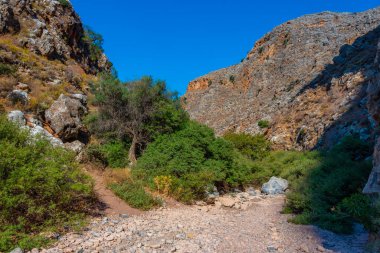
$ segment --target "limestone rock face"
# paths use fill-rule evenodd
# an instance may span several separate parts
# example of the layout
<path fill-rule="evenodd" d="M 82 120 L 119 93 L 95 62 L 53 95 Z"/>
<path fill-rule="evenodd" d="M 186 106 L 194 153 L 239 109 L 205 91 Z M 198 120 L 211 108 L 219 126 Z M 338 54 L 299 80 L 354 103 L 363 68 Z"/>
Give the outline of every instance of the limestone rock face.
<path fill-rule="evenodd" d="M 377 73 L 371 81 L 369 85 L 367 90 L 368 94 L 368 109 L 370 113 L 373 118 L 376 125 L 378 126 L 380 123 L 380 63 L 380 39 L 379 41 L 377 55 L 375 61 L 375 66 L 377 66 Z M 369 179 L 365 187 L 363 192 L 369 194 L 373 194 L 375 193 L 380 194 L 380 138 L 378 138 L 376 144 L 374 148 L 373 160 L 373 164 L 374 168 L 370 175 Z"/>
<path fill-rule="evenodd" d="M 20 29 L 20 25 L 16 18 L 12 9 L 10 6 L 9 0 L 1 0 L 0 3 L 0 34 L 4 33 L 15 32 L 19 31 Z"/>
<path fill-rule="evenodd" d="M 0 33 L 17 32 L 22 31 L 22 35 L 19 39 L 19 44 L 38 54 L 45 56 L 51 59 L 66 60 L 73 59 L 89 72 L 94 73 L 111 68 L 108 60 L 103 58 L 95 60 L 91 59 L 89 45 L 83 41 L 84 29 L 80 19 L 68 1 L 68 4 L 63 4 L 59 1 L 55 0 L 0 0 Z"/>
<path fill-rule="evenodd" d="M 80 102 L 80 100 L 63 95 L 61 95 L 52 105 L 45 113 L 45 117 L 47 121 L 51 127 L 60 138 L 64 141 L 69 141 L 78 139 L 84 130 L 84 126 L 82 124 L 81 119 L 87 111 L 86 107 Z"/>
<path fill-rule="evenodd" d="M 348 134 L 357 134 L 364 140 L 369 141 L 374 139 L 374 125 L 366 104 L 368 99 L 366 90 L 369 83 L 378 71 L 374 65 L 377 42 L 380 37 L 380 7 L 360 13 L 336 13 L 326 12 L 302 17 L 282 24 L 259 40 L 241 63 L 206 75 L 191 82 L 183 99 L 184 106 L 192 118 L 215 129 L 216 133 L 221 135 L 228 131 L 241 132 L 253 134 L 263 133 L 274 143 L 274 148 L 285 149 L 308 149 L 318 146 L 331 146 Z M 269 121 L 269 127 L 260 128 L 258 122 L 262 120 Z"/>

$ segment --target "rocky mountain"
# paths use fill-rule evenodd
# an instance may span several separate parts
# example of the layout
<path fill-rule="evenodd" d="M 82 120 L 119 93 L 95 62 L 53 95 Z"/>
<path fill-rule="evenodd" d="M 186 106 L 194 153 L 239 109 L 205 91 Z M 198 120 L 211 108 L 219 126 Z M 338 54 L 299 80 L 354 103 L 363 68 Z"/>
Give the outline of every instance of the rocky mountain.
<path fill-rule="evenodd" d="M 86 140 L 87 131 L 81 122 L 82 118 L 87 111 L 87 91 L 90 83 L 95 80 L 98 73 L 110 70 L 111 64 L 104 54 L 101 46 L 102 40 L 97 34 L 85 27 L 69 1 L 65 0 L 0 0 L 0 110 L 11 112 L 8 117 L 21 124 L 29 126 L 33 134 L 42 134 L 46 136 L 56 145 L 66 145 L 77 151 Z"/>
<path fill-rule="evenodd" d="M 378 71 L 375 61 L 378 41 L 380 37 L 380 7 L 360 13 L 339 13 L 325 12 L 318 14 L 305 16 L 282 24 L 259 40 L 241 63 L 203 76 L 191 82 L 183 99 L 184 106 L 192 118 L 213 128 L 220 135 L 229 131 L 255 134 L 263 133 L 271 140 L 276 148 L 287 149 L 308 149 L 323 145 L 331 145 L 349 133 L 358 134 L 361 138 L 369 141 L 374 139 L 376 124 L 367 107 L 368 98 L 367 87 Z"/>

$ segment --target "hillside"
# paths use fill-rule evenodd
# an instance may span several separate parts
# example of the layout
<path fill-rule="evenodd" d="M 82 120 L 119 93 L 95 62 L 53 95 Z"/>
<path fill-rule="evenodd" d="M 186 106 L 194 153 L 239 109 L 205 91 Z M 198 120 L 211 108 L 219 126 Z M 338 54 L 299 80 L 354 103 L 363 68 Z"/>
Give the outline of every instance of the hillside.
<path fill-rule="evenodd" d="M 375 73 L 374 63 L 377 43 L 380 37 L 380 7 L 361 13 L 336 13 L 326 12 L 302 17 L 282 24 L 259 40 L 241 63 L 203 76 L 191 82 L 183 99 L 186 109 L 192 118 L 213 128 L 220 135 L 229 131 L 251 133 L 249 134 L 263 133 L 273 142 L 276 148 L 285 149 L 309 149 L 319 145 L 331 145 L 349 133 L 358 133 L 363 140 L 373 140 L 374 126 L 366 106 L 367 97 L 365 91 L 369 81 Z"/>
<path fill-rule="evenodd" d="M 103 53 L 101 46 L 102 40 L 100 36 L 84 26 L 68 0 L 61 0 L 28 0 L 24 1 L 6 0 L 0 2 L 0 109 L 8 111 L 16 110 L 9 117 L 18 118 L 22 125 L 26 124 L 36 133 L 41 133 L 48 136 L 55 144 L 62 145 L 61 141 L 53 138 L 58 137 L 64 142 L 70 142 L 80 139 L 85 142 L 86 129 L 81 125 L 81 119 L 87 111 L 86 104 L 86 96 L 89 85 L 98 73 L 110 70 L 111 64 Z"/>

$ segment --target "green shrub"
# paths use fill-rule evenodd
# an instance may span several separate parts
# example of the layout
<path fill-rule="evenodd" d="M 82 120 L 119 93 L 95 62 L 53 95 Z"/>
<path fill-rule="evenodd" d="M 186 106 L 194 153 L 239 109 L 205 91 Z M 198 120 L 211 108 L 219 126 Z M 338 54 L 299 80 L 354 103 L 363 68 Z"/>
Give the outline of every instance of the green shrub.
<path fill-rule="evenodd" d="M 140 183 L 135 183 L 129 180 L 121 184 L 111 184 L 110 187 L 120 198 L 127 202 L 131 206 L 143 210 L 148 210 L 154 207 L 160 206 L 162 203 L 160 199 L 154 197 L 150 194 L 146 192 L 142 184 Z"/>
<path fill-rule="evenodd" d="M 129 163 L 128 156 L 128 151 L 129 147 L 127 147 L 125 143 L 117 140 L 113 140 L 109 142 L 101 145 L 94 144 L 87 146 L 87 154 L 92 162 L 98 162 L 105 166 L 109 166 L 111 168 L 122 168 L 126 167 Z"/>
<path fill-rule="evenodd" d="M 234 149 L 232 144 L 220 138 L 216 138 L 212 130 L 205 126 L 190 121 L 184 129 L 172 134 L 158 137 L 156 141 L 148 145 L 146 150 L 138 161 L 137 167 L 132 170 L 134 177 L 147 183 L 154 186 L 153 179 L 158 176 L 170 176 L 174 179 L 169 193 L 176 198 L 184 202 L 189 203 L 195 199 L 201 199 L 205 197 L 206 191 L 209 187 L 217 186 L 220 189 L 227 190 L 232 187 L 239 187 L 248 183 L 251 179 L 250 177 L 251 173 L 248 160 L 237 153 Z"/>
<path fill-rule="evenodd" d="M 235 76 L 234 75 L 230 75 L 229 79 L 231 83 L 233 83 L 234 85 L 235 81 Z"/>
<path fill-rule="evenodd" d="M 8 121 L 4 116 L 0 116 L 0 236 L 0 251 L 7 251 L 18 245 L 28 249 L 39 246 L 48 241 L 38 234 L 44 231 L 60 231 L 63 225 L 74 224 L 86 214 L 94 200 L 91 182 L 88 177 L 81 173 L 75 162 L 74 154 L 63 149 L 52 147 L 47 141 L 40 139 L 30 139 L 29 134 Z"/>
<path fill-rule="evenodd" d="M 71 6 L 70 2 L 66 0 L 58 0 L 58 1 L 62 6 L 67 7 Z"/>
<path fill-rule="evenodd" d="M 252 160 L 261 159 L 268 155 L 270 150 L 270 144 L 265 138 L 263 135 L 257 135 L 253 136 L 248 134 L 242 133 L 238 134 L 234 133 L 227 133 L 224 137 L 227 141 L 231 142 L 234 146 L 237 149 L 244 155 Z"/>
<path fill-rule="evenodd" d="M 2 63 L 0 63 L 0 76 L 3 75 L 10 75 L 15 73 L 16 71 L 16 69 L 12 66 L 8 64 Z"/>
<path fill-rule="evenodd" d="M 292 187 L 292 192 L 288 195 L 287 208 L 298 215 L 292 220 L 298 223 L 301 219 L 304 223 L 315 224 L 325 229 L 340 233 L 348 233 L 352 232 L 353 221 L 362 222 L 368 229 L 374 229 L 373 224 L 373 214 L 370 199 L 360 193 L 371 171 L 371 162 L 363 159 L 372 153 L 371 152 L 369 145 L 353 137 L 348 137 L 330 151 L 321 153 L 319 158 L 320 162 L 317 166 L 310 167 L 303 176 L 296 180 Z"/>
<path fill-rule="evenodd" d="M 252 179 L 252 184 L 259 186 L 261 185 L 273 176 L 276 176 L 287 179 L 290 183 L 290 187 L 297 183 L 297 179 L 302 179 L 308 172 L 310 169 L 314 168 L 319 165 L 320 161 L 320 156 L 319 152 L 315 151 L 311 152 L 307 151 L 306 152 L 294 151 L 273 151 L 268 155 L 263 158 L 264 159 L 254 161 L 252 167 L 253 174 Z"/>
<path fill-rule="evenodd" d="M 258 125 L 261 129 L 268 128 L 270 125 L 269 121 L 265 120 L 261 120 L 259 121 L 258 121 L 257 125 L 258 123 Z"/>

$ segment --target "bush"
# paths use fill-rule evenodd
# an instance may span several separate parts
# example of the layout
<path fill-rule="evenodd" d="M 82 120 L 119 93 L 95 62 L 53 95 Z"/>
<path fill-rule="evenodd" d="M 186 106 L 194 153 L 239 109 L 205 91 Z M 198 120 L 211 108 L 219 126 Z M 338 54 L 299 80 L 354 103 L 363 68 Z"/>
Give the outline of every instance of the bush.
<path fill-rule="evenodd" d="M 258 123 L 258 125 L 261 129 L 268 128 L 270 125 L 269 121 L 265 120 L 261 120 L 259 121 L 258 121 L 257 125 Z"/>
<path fill-rule="evenodd" d="M 131 206 L 143 210 L 148 210 L 154 207 L 159 206 L 162 204 L 161 200 L 152 196 L 151 194 L 147 193 L 141 183 L 134 183 L 131 179 L 120 184 L 111 184 L 110 187 L 120 198 L 127 202 Z"/>
<path fill-rule="evenodd" d="M 128 154 L 128 147 L 124 142 L 113 140 L 109 142 L 101 145 L 94 144 L 90 145 L 87 149 L 87 153 L 91 161 L 100 163 L 105 166 L 109 166 L 111 168 L 123 168 L 129 165 Z"/>
<path fill-rule="evenodd" d="M 248 158 L 253 159 L 251 160 L 261 159 L 268 155 L 270 150 L 270 144 L 265 138 L 263 135 L 258 135 L 254 136 L 247 134 L 243 133 L 239 134 L 233 133 L 227 133 L 224 137 L 227 141 L 231 142 L 234 146 L 237 149 L 244 155 Z"/>
<path fill-rule="evenodd" d="M 8 64 L 2 63 L 0 63 L 0 76 L 3 75 L 10 75 L 16 72 L 16 69 L 12 66 Z"/>
<path fill-rule="evenodd" d="M 200 199 L 204 198 L 208 188 L 216 186 L 220 189 L 227 190 L 233 187 L 241 187 L 249 182 L 251 173 L 250 169 L 245 162 L 248 163 L 247 159 L 238 154 L 231 144 L 223 139 L 215 137 L 213 131 L 209 128 L 190 121 L 184 129 L 172 134 L 158 137 L 156 141 L 148 145 L 146 150 L 138 161 L 137 166 L 132 171 L 134 177 L 145 182 L 154 188 L 154 178 L 160 178 L 163 176 L 171 177 L 169 194 L 184 202 L 189 203 L 196 199 Z"/>
<path fill-rule="evenodd" d="M 70 2 L 66 0 L 58 0 L 58 1 L 63 7 L 67 7 L 71 6 Z"/>
<path fill-rule="evenodd" d="M 54 231 L 60 231 L 63 226 L 76 223 L 91 209 L 90 205 L 94 200 L 92 189 L 92 183 L 87 176 L 81 173 L 74 161 L 74 154 L 63 149 L 52 147 L 47 141 L 40 139 L 32 139 L 26 130 L 22 130 L 7 120 L 4 116 L 0 116 L 0 237 L 0 251 L 7 251 L 18 245 L 27 249 L 38 247 L 47 242 L 46 238 L 39 236 L 39 232 Z"/>
<path fill-rule="evenodd" d="M 293 184 L 293 191 L 288 195 L 287 210 L 293 212 L 298 215 L 292 220 L 298 223 L 310 223 L 315 224 L 325 229 L 340 233 L 348 233 L 352 232 L 354 221 L 362 223 L 369 229 L 375 229 L 373 225 L 374 215 L 370 199 L 366 196 L 362 195 L 361 191 L 368 178 L 371 168 L 371 162 L 363 159 L 371 154 L 369 145 L 353 137 L 347 137 L 339 144 L 331 150 L 320 154 L 320 163 L 316 166 L 311 168 Z"/>

